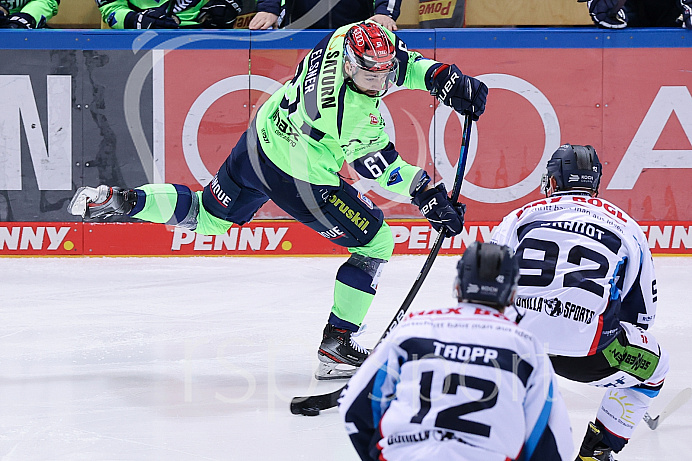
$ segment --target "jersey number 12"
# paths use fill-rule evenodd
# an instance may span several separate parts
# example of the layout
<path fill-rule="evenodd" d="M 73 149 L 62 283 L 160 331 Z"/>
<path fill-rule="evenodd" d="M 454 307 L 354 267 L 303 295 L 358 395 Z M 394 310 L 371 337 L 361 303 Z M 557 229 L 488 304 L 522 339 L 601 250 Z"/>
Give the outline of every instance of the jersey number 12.
<path fill-rule="evenodd" d="M 460 386 L 482 391 L 482 397 L 478 400 L 468 402 L 439 411 L 435 421 L 435 427 L 488 437 L 490 436 L 490 426 L 477 422 L 459 418 L 463 415 L 494 407 L 497 401 L 498 388 L 494 382 L 480 378 L 453 373 L 446 376 L 444 380 L 442 392 L 449 395 L 456 395 Z M 420 381 L 420 410 L 409 422 L 420 424 L 431 409 L 432 403 L 431 394 L 433 371 L 427 371 L 422 373 Z"/>

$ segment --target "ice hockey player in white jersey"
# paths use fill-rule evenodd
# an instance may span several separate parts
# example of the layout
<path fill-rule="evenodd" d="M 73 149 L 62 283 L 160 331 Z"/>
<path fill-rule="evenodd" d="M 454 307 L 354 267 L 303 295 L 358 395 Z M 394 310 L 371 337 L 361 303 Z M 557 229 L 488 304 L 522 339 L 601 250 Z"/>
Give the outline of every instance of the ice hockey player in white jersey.
<path fill-rule="evenodd" d="M 475 242 L 465 252 L 458 264 L 455 291 L 459 302 L 456 307 L 426 310 L 412 313 L 378 346 L 351 379 L 340 397 L 339 409 L 354 447 L 362 460 L 385 460 L 505 461 L 512 460 L 555 461 L 572 459 L 573 443 L 567 411 L 557 387 L 556 377 L 539 341 L 502 314 L 514 296 L 518 275 L 518 266 L 509 247 Z"/>
<path fill-rule="evenodd" d="M 653 325 L 656 312 L 656 284 L 653 261 L 646 239 L 636 221 L 618 207 L 597 196 L 603 168 L 593 147 L 566 144 L 559 147 L 548 162 L 542 188 L 547 198 L 529 203 L 507 215 L 492 236 L 495 243 L 508 245 L 516 250 L 521 274 L 515 304 L 525 315 L 520 325 L 539 337 L 547 351 L 557 374 L 571 380 L 604 388 L 605 392 L 594 422 L 589 424 L 577 460 L 595 461 L 614 460 L 613 453 L 622 450 L 663 384 L 669 365 L 668 354 L 660 348 L 655 338 L 647 329 Z"/>

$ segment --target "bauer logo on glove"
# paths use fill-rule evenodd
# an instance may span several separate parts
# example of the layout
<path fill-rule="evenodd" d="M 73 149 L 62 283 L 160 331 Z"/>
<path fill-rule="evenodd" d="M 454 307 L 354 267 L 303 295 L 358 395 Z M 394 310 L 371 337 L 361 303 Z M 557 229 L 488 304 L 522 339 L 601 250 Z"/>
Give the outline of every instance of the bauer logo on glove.
<path fill-rule="evenodd" d="M 463 74 L 456 65 L 439 64 L 431 67 L 428 71 L 429 75 L 429 86 L 430 94 L 435 97 L 442 103 L 452 108 L 456 111 L 462 114 L 471 116 L 473 120 L 478 120 L 480 115 L 484 114 L 488 90 L 487 86 L 479 80 Z"/>
<path fill-rule="evenodd" d="M 434 207 L 438 205 L 437 200 L 435 196 L 433 196 L 433 197 L 428 203 L 421 206 L 420 210 L 423 215 L 427 215 L 432 211 Z"/>
<path fill-rule="evenodd" d="M 448 236 L 455 236 L 462 232 L 463 228 L 465 209 L 465 205 L 458 203 L 452 203 L 449 198 L 444 184 L 440 184 L 436 187 L 418 192 L 416 192 L 412 199 L 412 203 L 416 205 L 434 229 L 438 232 L 446 231 Z"/>
<path fill-rule="evenodd" d="M 459 78 L 459 74 L 455 72 L 452 72 L 447 80 L 444 85 L 438 97 L 441 103 L 448 97 L 448 94 L 452 89 L 458 80 Z"/>

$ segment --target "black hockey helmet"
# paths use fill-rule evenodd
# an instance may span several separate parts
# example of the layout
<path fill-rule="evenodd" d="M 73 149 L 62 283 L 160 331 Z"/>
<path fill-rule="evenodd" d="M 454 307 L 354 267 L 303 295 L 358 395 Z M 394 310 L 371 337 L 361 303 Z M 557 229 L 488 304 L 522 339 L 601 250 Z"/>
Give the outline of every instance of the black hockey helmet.
<path fill-rule="evenodd" d="M 474 302 L 499 307 L 507 307 L 512 301 L 512 296 L 515 291 L 519 277 L 519 269 L 518 260 L 514 257 L 514 253 L 510 247 L 503 245 L 498 245 L 490 243 L 482 243 L 477 241 L 467 248 L 457 265 L 456 292 L 457 296 L 460 300 Z"/>
<path fill-rule="evenodd" d="M 597 194 L 602 173 L 602 167 L 595 150 L 591 145 L 579 145 L 563 144 L 552 155 L 547 164 L 547 171 L 542 180 L 542 191 L 547 195 L 550 188 L 549 178 L 554 177 L 557 185 L 555 191 L 565 191 L 573 189 L 582 189 L 591 191 Z"/>

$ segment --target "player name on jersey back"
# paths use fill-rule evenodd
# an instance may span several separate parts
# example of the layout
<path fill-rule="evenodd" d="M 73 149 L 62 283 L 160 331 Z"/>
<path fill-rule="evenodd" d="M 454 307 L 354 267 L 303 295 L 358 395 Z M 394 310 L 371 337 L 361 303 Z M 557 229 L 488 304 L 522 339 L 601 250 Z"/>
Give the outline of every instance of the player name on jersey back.
<path fill-rule="evenodd" d="M 532 202 L 517 210 L 516 213 L 517 218 L 520 218 L 526 210 L 536 207 L 547 206 L 546 210 L 550 211 L 555 210 L 560 210 L 559 206 L 551 207 L 551 205 L 571 203 L 582 204 L 587 204 L 601 209 L 606 213 L 616 218 L 619 222 L 624 223 L 629 222 L 629 218 L 618 208 L 606 201 L 595 197 L 577 196 L 568 195 L 570 196 L 556 196 Z"/>

